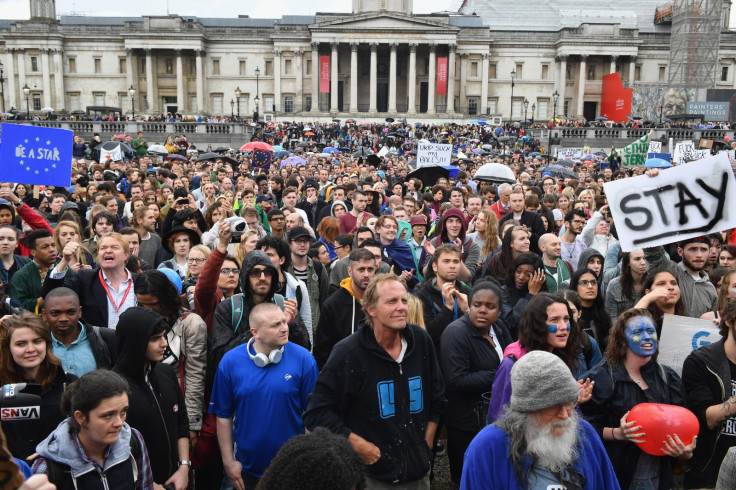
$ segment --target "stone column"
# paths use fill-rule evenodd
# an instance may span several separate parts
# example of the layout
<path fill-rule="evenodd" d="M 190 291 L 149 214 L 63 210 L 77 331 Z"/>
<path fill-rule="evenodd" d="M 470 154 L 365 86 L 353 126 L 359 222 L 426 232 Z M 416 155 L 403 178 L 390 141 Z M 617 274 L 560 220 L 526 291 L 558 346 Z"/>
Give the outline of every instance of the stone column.
<path fill-rule="evenodd" d="M 146 85 L 147 83 L 146 93 L 148 104 L 148 113 L 156 113 L 157 105 L 155 103 L 153 65 L 153 61 L 151 49 L 145 49 L 146 63 Z M 145 111 L 145 107 L 141 107 L 142 111 Z"/>
<path fill-rule="evenodd" d="M 23 87 L 27 84 L 26 76 L 25 59 L 25 53 L 23 49 L 19 49 L 15 51 L 17 51 L 18 78 L 18 96 L 19 108 L 21 111 L 25 110 L 25 95 L 23 91 Z"/>
<path fill-rule="evenodd" d="M 482 78 L 481 93 L 480 110 L 481 115 L 485 116 L 488 111 L 488 85 L 489 81 L 488 77 L 489 67 L 489 63 L 490 53 L 483 53 L 482 58 Z"/>
<path fill-rule="evenodd" d="M 609 74 L 615 73 L 616 71 L 616 62 L 618 57 L 616 55 L 612 55 L 611 57 L 610 55 L 610 61 Z"/>
<path fill-rule="evenodd" d="M 370 43 L 370 89 L 369 112 L 373 113 L 377 113 L 377 53 L 378 43 Z"/>
<path fill-rule="evenodd" d="M 454 104 L 455 82 L 455 54 L 457 46 L 454 44 L 450 44 L 449 48 L 448 67 L 447 82 L 446 113 L 452 113 L 455 111 Z"/>
<path fill-rule="evenodd" d="M 556 77 L 556 90 L 560 95 L 560 97 L 563 101 L 564 99 L 566 87 L 566 74 L 567 66 L 566 68 L 567 55 L 561 55 L 556 58 L 559 62 L 559 70 Z"/>
<path fill-rule="evenodd" d="M 390 73 L 389 84 L 389 98 L 388 111 L 394 114 L 397 110 L 396 104 L 397 92 L 397 51 L 398 43 L 390 43 L 390 62 L 389 69 Z"/>
<path fill-rule="evenodd" d="M 5 62 L 5 69 L 6 83 L 5 87 L 7 91 L 8 95 L 5 108 L 8 113 L 11 108 L 19 108 L 20 106 L 16 97 L 15 72 L 15 49 L 10 48 L 6 49 Z M 20 88 L 22 88 L 21 84 Z"/>
<path fill-rule="evenodd" d="M 176 60 L 176 75 L 177 79 L 176 83 L 177 89 L 177 103 L 178 111 L 182 112 L 187 110 L 188 106 L 186 99 L 186 96 L 184 88 L 184 79 L 183 66 L 182 51 L 178 49 L 175 50 Z"/>
<path fill-rule="evenodd" d="M 320 94 L 319 90 L 320 80 L 319 45 L 316 41 L 311 43 L 312 65 L 312 105 L 310 113 L 319 113 L 319 102 Z"/>
<path fill-rule="evenodd" d="M 203 69 L 205 52 L 202 50 L 196 50 L 196 87 L 197 109 L 199 113 L 206 114 L 206 108 L 207 106 L 204 93 L 204 73 Z"/>
<path fill-rule="evenodd" d="M 579 77 L 578 83 L 577 104 L 576 103 L 577 110 L 577 116 L 583 116 L 584 98 L 586 78 L 586 62 L 588 55 L 584 54 L 580 54 Z"/>
<path fill-rule="evenodd" d="M 41 50 L 42 55 L 41 62 L 42 77 L 43 89 L 43 94 L 41 100 L 41 107 L 51 106 L 52 101 L 51 92 L 51 88 L 49 58 L 49 48 L 45 48 Z"/>
<path fill-rule="evenodd" d="M 407 88 L 408 98 L 408 114 L 416 114 L 416 56 L 417 44 L 412 42 L 409 46 L 410 54 L 409 59 Z"/>
<path fill-rule="evenodd" d="M 428 113 L 433 115 L 436 111 L 435 106 L 436 82 L 436 44 L 430 44 L 429 57 L 428 89 Z"/>
<path fill-rule="evenodd" d="M 349 111 L 352 117 L 358 112 L 358 105 L 357 107 L 358 99 L 358 51 L 359 43 L 350 43 L 351 48 L 350 89 L 350 96 Z"/>
<path fill-rule="evenodd" d="M 297 111 L 302 111 L 304 106 L 303 95 L 303 64 L 304 50 L 299 48 L 296 52 L 295 64 L 296 84 L 296 98 L 294 110 Z"/>
<path fill-rule="evenodd" d="M 330 113 L 335 115 L 338 111 L 338 72 L 339 74 L 338 65 L 338 53 L 339 43 L 335 42 L 330 44 L 331 48 L 331 58 L 330 89 L 331 92 L 330 97 Z"/>
<path fill-rule="evenodd" d="M 133 49 L 129 48 L 126 48 L 126 65 L 127 71 L 126 75 L 127 83 L 126 91 L 132 84 L 135 89 L 134 80 L 134 74 Z"/>
<path fill-rule="evenodd" d="M 274 73 L 274 103 L 276 107 L 276 112 L 283 112 L 283 103 L 281 95 L 281 57 L 282 51 L 279 49 L 274 49 L 273 71 Z"/>
<path fill-rule="evenodd" d="M 628 88 L 629 88 L 633 87 L 635 79 L 635 75 L 636 63 L 637 58 L 635 56 L 631 56 L 629 60 L 629 67 L 628 84 Z"/>
<path fill-rule="evenodd" d="M 57 111 L 66 110 L 66 104 L 64 88 L 64 81 L 63 77 L 64 75 L 63 64 L 61 54 L 62 53 L 61 49 L 52 49 L 53 59 L 52 63 L 54 76 L 54 86 L 55 98 L 53 102 L 53 106 Z"/>
<path fill-rule="evenodd" d="M 468 102 L 467 104 L 466 89 L 467 84 L 468 62 L 468 53 L 460 53 L 461 59 L 460 82 L 460 89 L 459 104 L 462 110 L 467 112 Z"/>

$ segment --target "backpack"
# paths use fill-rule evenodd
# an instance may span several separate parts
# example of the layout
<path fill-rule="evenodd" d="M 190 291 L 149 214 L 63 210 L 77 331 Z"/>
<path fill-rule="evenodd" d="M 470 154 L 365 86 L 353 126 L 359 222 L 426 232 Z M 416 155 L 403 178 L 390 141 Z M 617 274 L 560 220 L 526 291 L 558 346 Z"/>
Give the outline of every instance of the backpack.
<path fill-rule="evenodd" d="M 236 333 L 242 321 L 244 312 L 243 305 L 243 293 L 233 295 L 230 299 L 231 305 L 231 324 L 234 333 Z M 274 294 L 273 301 L 276 304 L 283 310 L 285 309 L 285 300 L 283 296 L 279 294 Z M 237 321 L 235 320 L 237 315 Z"/>
<path fill-rule="evenodd" d="M 70 472 L 70 466 L 48 459 L 44 459 L 47 466 L 47 471 L 46 471 L 49 482 L 55 484 L 57 488 L 61 488 L 66 474 Z M 140 458 L 142 454 L 142 450 L 140 442 L 136 433 L 131 430 L 131 437 L 129 441 L 130 447 L 130 455 L 128 460 L 133 459 L 132 463 L 134 478 L 137 481 L 138 471 L 136 460 Z"/>

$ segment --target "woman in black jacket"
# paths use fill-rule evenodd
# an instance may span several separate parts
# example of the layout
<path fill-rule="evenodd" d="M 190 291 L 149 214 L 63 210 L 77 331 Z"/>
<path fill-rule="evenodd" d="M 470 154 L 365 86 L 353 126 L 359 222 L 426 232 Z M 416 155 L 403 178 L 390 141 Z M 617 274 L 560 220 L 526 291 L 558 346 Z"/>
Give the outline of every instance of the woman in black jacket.
<path fill-rule="evenodd" d="M 493 383 L 496 370 L 503 357 L 503 351 L 512 340 L 508 330 L 498 319 L 501 308 L 501 289 L 491 280 L 481 280 L 473 287 L 468 295 L 469 312 L 450 324 L 441 335 L 440 365 L 446 385 L 446 394 L 448 402 L 444 418 L 448 434 L 448 453 L 452 481 L 459 484 L 463 465 L 463 456 L 469 444 L 485 423 L 487 407 L 482 408 L 482 395 Z"/>
<path fill-rule="evenodd" d="M 127 416 L 127 423 L 142 434 L 148 448 L 154 482 L 160 485 L 174 484 L 175 490 L 183 490 L 187 488 L 190 467 L 189 454 L 189 423 L 184 398 L 176 375 L 172 367 L 161 362 L 167 345 L 165 337 L 167 323 L 162 316 L 155 312 L 141 307 L 127 309 L 120 317 L 116 329 L 118 340 L 118 357 L 113 370 L 125 378 L 130 386 L 129 410 Z"/>

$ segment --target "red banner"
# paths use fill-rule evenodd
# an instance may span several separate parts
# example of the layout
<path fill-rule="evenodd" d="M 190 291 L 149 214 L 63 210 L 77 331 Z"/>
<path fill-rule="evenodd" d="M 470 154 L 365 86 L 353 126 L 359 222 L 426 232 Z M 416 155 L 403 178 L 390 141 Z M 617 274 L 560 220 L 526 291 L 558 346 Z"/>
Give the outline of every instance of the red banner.
<path fill-rule="evenodd" d="M 618 123 L 627 120 L 627 115 L 631 115 L 633 88 L 629 89 L 625 89 L 618 72 L 603 76 L 600 115 L 611 121 Z"/>
<path fill-rule="evenodd" d="M 320 74 L 320 80 L 319 93 L 329 93 L 330 89 L 330 55 L 324 55 L 320 57 L 320 68 L 319 66 Z"/>
<path fill-rule="evenodd" d="M 446 95 L 447 93 L 448 62 L 448 57 L 437 57 L 437 71 L 436 90 L 436 94 L 441 95 Z"/>

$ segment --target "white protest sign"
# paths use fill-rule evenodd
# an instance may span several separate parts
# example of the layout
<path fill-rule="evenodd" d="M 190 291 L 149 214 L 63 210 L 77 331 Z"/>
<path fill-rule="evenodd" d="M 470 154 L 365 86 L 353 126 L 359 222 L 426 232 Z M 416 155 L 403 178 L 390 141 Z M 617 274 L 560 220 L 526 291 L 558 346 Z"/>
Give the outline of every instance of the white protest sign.
<path fill-rule="evenodd" d="M 452 156 L 452 144 L 419 143 L 417 147 L 417 168 L 430 165 L 450 165 Z"/>
<path fill-rule="evenodd" d="M 648 152 L 646 153 L 662 153 L 661 148 L 662 150 L 662 143 L 657 141 L 650 141 L 649 144 Z"/>
<path fill-rule="evenodd" d="M 658 350 L 658 362 L 673 369 L 680 376 L 685 358 L 693 351 L 704 345 L 717 342 L 721 339 L 718 327 L 710 320 L 704 320 L 687 317 L 664 314 L 661 334 Z"/>
<path fill-rule="evenodd" d="M 557 156 L 558 160 L 569 160 L 578 161 L 583 156 L 583 152 L 582 148 L 557 148 Z"/>
<path fill-rule="evenodd" d="M 690 161 L 698 160 L 699 154 L 697 149 L 692 141 L 685 141 L 676 143 L 675 148 L 673 155 L 673 159 L 675 164 L 680 165 L 684 164 Z"/>
<path fill-rule="evenodd" d="M 693 237 L 736 227 L 736 181 L 727 155 L 719 154 L 698 161 L 692 164 L 675 167 L 662 171 L 654 178 L 645 175 L 604 183 L 604 189 L 617 229 L 622 250 L 628 252 L 641 248 L 662 245 Z"/>

